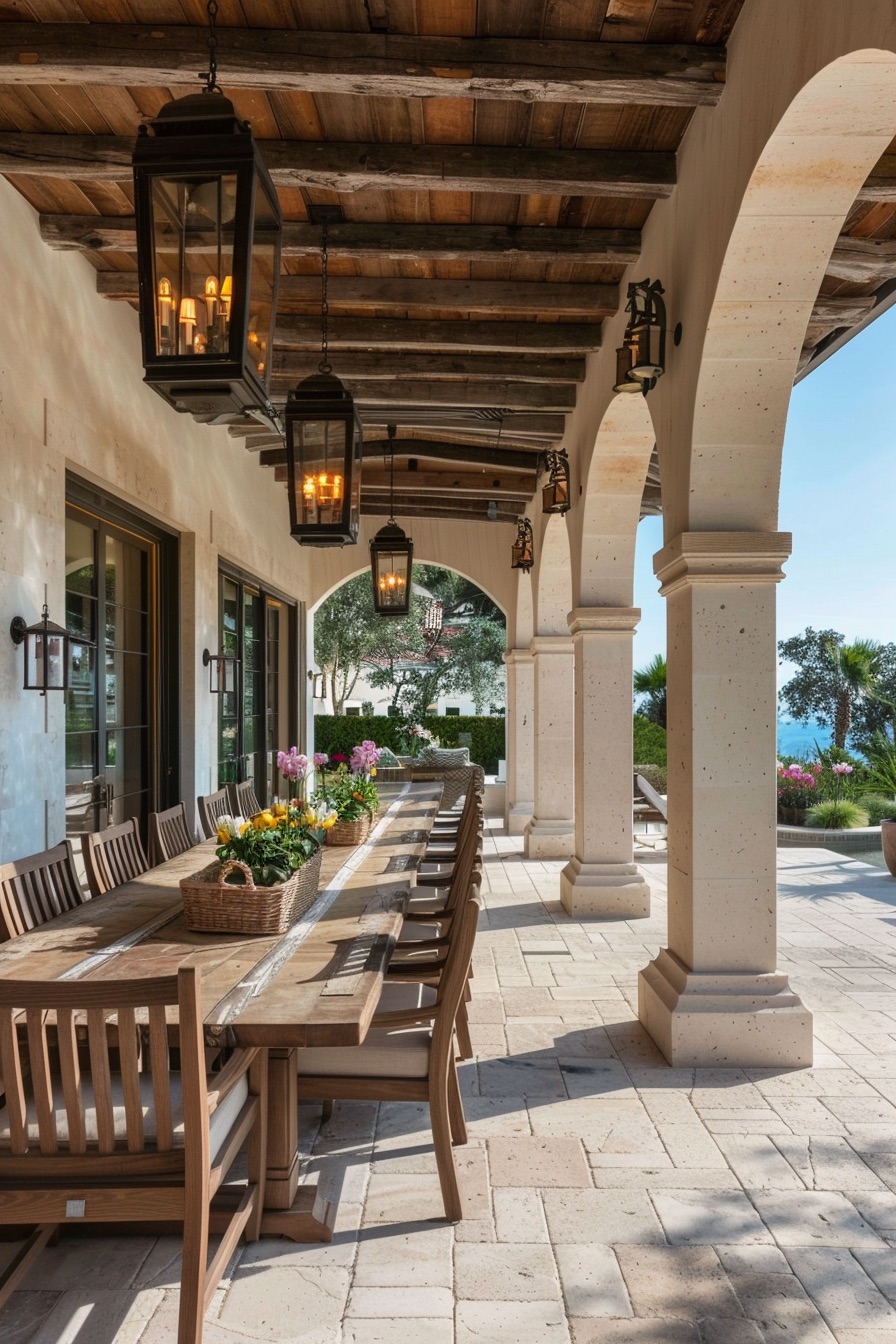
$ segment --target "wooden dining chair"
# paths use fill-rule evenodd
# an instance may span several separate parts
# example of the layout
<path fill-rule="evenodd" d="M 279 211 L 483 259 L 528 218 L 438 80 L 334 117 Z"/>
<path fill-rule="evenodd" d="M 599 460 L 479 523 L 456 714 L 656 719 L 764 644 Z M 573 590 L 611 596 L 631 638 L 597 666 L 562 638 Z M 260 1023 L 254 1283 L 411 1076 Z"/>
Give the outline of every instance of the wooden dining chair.
<path fill-rule="evenodd" d="M 60 1226 L 102 1222 L 178 1221 L 184 1225 L 178 1344 L 201 1344 L 204 1312 L 241 1235 L 257 1240 L 260 1227 L 266 1154 L 266 1057 L 259 1049 L 235 1050 L 218 1075 L 205 1075 L 199 969 L 189 966 L 166 978 L 69 982 L 0 980 L 0 1068 L 7 1096 L 0 1112 L 0 1191 L 4 1223 L 34 1228 L 0 1279 L 0 1307 Z M 248 1138 L 249 1177 L 246 1185 L 224 1185 L 229 1167 Z M 211 1215 L 224 1237 L 208 1265 L 209 1209 L 216 1194 L 227 1203 L 226 1212 Z M 177 1008 L 178 1028 L 166 1020 L 166 1009 Z M 179 1070 L 170 1068 L 175 1046 Z"/>
<path fill-rule="evenodd" d="M 124 823 L 82 836 L 82 850 L 88 884 L 91 895 L 97 897 L 147 871 L 149 864 L 141 840 L 136 820 L 132 819 Z"/>
<path fill-rule="evenodd" d="M 223 816 L 236 815 L 231 805 L 227 786 L 215 792 L 208 795 L 200 795 L 197 799 L 197 804 L 200 821 L 205 838 L 214 838 L 216 834 L 218 823 Z"/>
<path fill-rule="evenodd" d="M 32 856 L 0 865 L 0 941 L 6 941 L 42 924 L 58 915 L 83 903 L 86 897 L 76 871 L 72 846 L 68 840 L 54 847 Z"/>
<path fill-rule="evenodd" d="M 264 809 L 258 799 L 253 781 L 247 780 L 237 783 L 232 783 L 227 785 L 231 813 L 236 816 L 241 816 L 246 819 L 256 815 Z"/>
<path fill-rule="evenodd" d="M 148 818 L 149 860 L 153 867 L 191 849 L 197 843 L 187 819 L 186 804 L 181 802 L 164 811 L 151 813 Z"/>
<path fill-rule="evenodd" d="M 393 1004 L 403 986 L 385 986 L 383 1000 L 361 1045 L 341 1048 L 316 1047 L 297 1050 L 298 1085 L 301 1097 L 325 1102 L 337 1099 L 428 1102 L 436 1161 L 446 1216 L 452 1222 L 463 1216 L 451 1145 L 466 1143 L 466 1128 L 456 1070 L 454 1050 L 455 1018 L 466 986 L 480 908 L 478 891 L 471 894 L 462 913 L 452 924 L 450 947 L 437 986 L 426 995 L 414 988 L 415 1003 L 408 1007 L 385 1007 L 386 1002 Z"/>

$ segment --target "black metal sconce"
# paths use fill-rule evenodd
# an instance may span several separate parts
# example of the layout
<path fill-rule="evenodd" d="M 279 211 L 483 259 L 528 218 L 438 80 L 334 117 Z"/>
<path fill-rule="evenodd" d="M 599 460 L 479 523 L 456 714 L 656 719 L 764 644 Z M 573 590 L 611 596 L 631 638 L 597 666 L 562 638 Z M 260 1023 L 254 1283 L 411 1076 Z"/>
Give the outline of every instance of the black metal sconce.
<path fill-rule="evenodd" d="M 379 616 L 402 617 L 409 615 L 413 566 L 413 542 L 396 523 L 394 517 L 394 447 L 395 425 L 389 425 L 387 430 L 390 450 L 390 515 L 387 524 L 377 532 L 370 544 L 374 612 Z"/>
<path fill-rule="evenodd" d="M 543 455 L 541 466 L 549 475 L 548 481 L 542 488 L 542 513 L 564 515 L 571 508 L 570 491 L 570 469 L 566 449 L 546 451 Z"/>
<path fill-rule="evenodd" d="M 70 634 L 68 630 L 49 620 L 47 602 L 43 606 L 41 619 L 29 627 L 22 616 L 16 616 L 10 623 L 10 637 L 16 646 L 25 644 L 24 673 L 23 689 L 36 689 L 44 696 L 48 690 L 68 690 Z"/>
<path fill-rule="evenodd" d="M 517 528 L 517 535 L 512 547 L 512 555 L 511 568 L 528 573 L 534 562 L 534 538 L 532 526 L 529 518 L 518 519 Z"/>
<path fill-rule="evenodd" d="M 328 312 L 327 219 L 324 215 L 322 229 L 321 265 L 322 285 L 321 321 L 322 331 L 320 370 L 302 381 L 289 394 L 284 414 L 286 442 L 288 490 L 292 536 L 302 545 L 341 545 L 357 543 L 360 525 L 361 464 L 363 436 L 360 420 L 352 396 L 334 373 L 328 358 Z"/>
<path fill-rule="evenodd" d="M 209 667 L 209 691 L 213 694 L 233 694 L 236 690 L 239 661 L 234 655 L 229 655 L 223 652 L 214 655 L 206 648 L 203 652 L 203 666 Z"/>
<path fill-rule="evenodd" d="M 622 345 L 617 351 L 616 392 L 642 392 L 645 397 L 665 371 L 666 327 L 666 313 L 661 282 L 648 280 L 629 284 L 626 311 L 630 314 Z"/>
<path fill-rule="evenodd" d="M 277 193 L 257 149 L 249 125 L 241 121 L 216 84 L 215 0 L 209 0 L 209 67 L 204 91 L 167 103 L 147 125 L 141 126 L 133 157 L 140 315 L 145 381 L 178 411 L 192 413 L 199 421 L 221 423 L 251 411 L 270 422 L 277 423 L 268 395 L 273 332 L 279 277 L 282 220 Z"/>

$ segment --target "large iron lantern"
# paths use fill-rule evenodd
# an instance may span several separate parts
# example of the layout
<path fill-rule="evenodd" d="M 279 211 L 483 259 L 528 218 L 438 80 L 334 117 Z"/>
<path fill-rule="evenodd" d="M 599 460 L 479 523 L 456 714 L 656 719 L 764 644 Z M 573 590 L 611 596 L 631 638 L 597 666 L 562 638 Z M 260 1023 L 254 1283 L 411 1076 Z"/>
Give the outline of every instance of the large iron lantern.
<path fill-rule="evenodd" d="M 319 372 L 303 380 L 289 394 L 284 413 L 291 534 L 302 545 L 343 545 L 357 543 L 360 523 L 362 428 L 352 397 L 339 379 L 330 372 Z"/>
<path fill-rule="evenodd" d="M 48 690 L 68 690 L 70 634 L 68 630 L 49 620 L 48 606 L 44 603 L 41 619 L 29 627 L 23 618 L 17 615 L 10 624 L 10 635 L 14 645 L 24 644 L 24 689 L 38 689 L 43 696 Z"/>
<path fill-rule="evenodd" d="M 526 517 L 518 519 L 517 528 L 517 535 L 512 547 L 512 555 L 511 568 L 528 573 L 534 563 L 534 539 L 532 526 L 529 519 Z"/>
<path fill-rule="evenodd" d="M 628 299 L 626 311 L 630 314 L 624 337 L 625 345 L 631 352 L 627 378 L 637 380 L 645 397 L 665 371 L 666 345 L 666 311 L 662 296 L 664 291 L 660 281 L 648 280 L 628 285 Z M 630 390 L 617 384 L 616 390 Z M 620 371 L 617 357 L 617 380 Z"/>
<path fill-rule="evenodd" d="M 570 471 L 568 457 L 565 450 L 549 450 L 544 455 L 542 465 L 549 478 L 542 488 L 542 513 L 547 514 L 557 514 L 562 515 L 569 511 L 571 505 L 570 496 Z"/>
<path fill-rule="evenodd" d="M 210 89 L 167 103 L 150 123 L 141 127 L 133 158 L 141 326 L 145 379 L 170 405 L 205 422 L 224 422 L 253 410 L 271 416 L 268 390 L 280 263 L 281 215 L 274 185 L 260 157 L 248 124 L 238 120 L 232 103 L 218 91 Z"/>
<path fill-rule="evenodd" d="M 371 541 L 370 546 L 374 609 L 377 615 L 402 617 L 409 615 L 413 558 L 413 542 L 391 518 Z"/>

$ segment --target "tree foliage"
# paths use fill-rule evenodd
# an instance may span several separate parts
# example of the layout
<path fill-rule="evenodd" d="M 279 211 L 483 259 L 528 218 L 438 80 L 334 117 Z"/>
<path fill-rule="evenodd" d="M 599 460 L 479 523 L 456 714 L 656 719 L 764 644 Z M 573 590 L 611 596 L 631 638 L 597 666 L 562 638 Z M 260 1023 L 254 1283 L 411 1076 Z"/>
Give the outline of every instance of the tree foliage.
<path fill-rule="evenodd" d="M 779 642 L 778 649 L 782 658 L 798 665 L 799 670 L 781 689 L 778 700 L 795 721 L 807 723 L 813 721 L 832 729 L 835 747 L 844 748 L 855 721 L 859 736 L 878 725 L 877 721 L 886 703 L 883 676 L 891 662 L 889 650 L 893 650 L 892 669 L 896 675 L 896 648 L 861 639 L 847 645 L 843 635 L 833 630 L 816 631 L 810 627 L 801 634 Z"/>
<path fill-rule="evenodd" d="M 478 712 L 491 706 L 501 693 L 501 670 L 505 648 L 505 622 L 499 609 L 484 592 L 456 572 L 429 565 L 417 565 L 414 572 L 414 590 L 407 619 L 381 618 L 374 613 L 370 580 L 363 574 L 345 583 L 322 604 L 315 618 L 315 658 L 325 677 L 326 686 L 336 714 L 344 713 L 344 706 L 363 671 L 371 686 L 391 691 L 391 709 L 406 719 L 419 720 L 437 697 L 449 694 L 470 695 Z M 441 603 L 441 631 L 426 628 L 433 601 Z"/>
<path fill-rule="evenodd" d="M 634 672 L 633 685 L 634 692 L 643 698 L 637 709 L 639 714 L 663 728 L 667 728 L 667 665 L 665 657 L 661 654 L 656 654 L 654 658 L 643 668 Z"/>

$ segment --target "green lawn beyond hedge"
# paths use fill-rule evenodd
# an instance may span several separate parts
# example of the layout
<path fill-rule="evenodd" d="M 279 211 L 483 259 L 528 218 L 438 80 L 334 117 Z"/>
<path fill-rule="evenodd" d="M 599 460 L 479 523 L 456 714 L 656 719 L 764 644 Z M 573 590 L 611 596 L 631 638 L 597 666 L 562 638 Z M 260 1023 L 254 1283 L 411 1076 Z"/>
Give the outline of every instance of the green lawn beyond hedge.
<path fill-rule="evenodd" d="M 462 733 L 470 734 L 470 759 L 481 765 L 487 774 L 496 774 L 499 759 L 505 758 L 505 719 L 500 716 L 427 716 L 422 722 L 440 741 L 442 748 L 459 746 L 458 736 Z M 315 718 L 315 749 L 329 754 L 340 753 L 350 755 L 353 745 L 365 739 L 371 739 L 381 746 L 387 746 L 397 753 L 405 749 L 400 738 L 400 721 L 386 716 L 345 716 L 319 715 Z M 636 714 L 633 721 L 634 729 L 634 762 L 666 766 L 666 730 Z"/>

